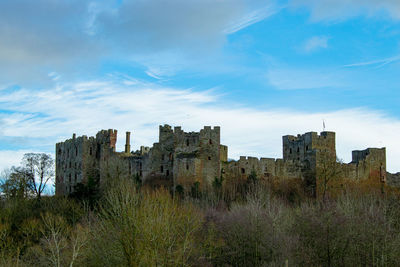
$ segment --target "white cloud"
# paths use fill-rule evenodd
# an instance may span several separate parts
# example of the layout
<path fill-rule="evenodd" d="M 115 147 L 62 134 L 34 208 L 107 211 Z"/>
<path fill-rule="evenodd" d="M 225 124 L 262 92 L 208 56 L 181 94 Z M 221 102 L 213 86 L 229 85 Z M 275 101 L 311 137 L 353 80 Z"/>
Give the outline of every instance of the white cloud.
<path fill-rule="evenodd" d="M 178 49 L 181 57 L 191 57 L 198 54 L 207 54 L 211 50 L 217 50 L 224 42 L 227 35 L 257 22 L 274 13 L 275 9 L 274 0 L 265 1 L 261 0 L 250 1 L 242 0 L 171 0 L 167 1 L 151 0 L 126 0 L 122 1 L 108 0 L 94 2 L 90 0 L 35 0 L 17 0 L 15 1 L 0 1 L 0 83 L 39 82 L 51 82 L 52 77 L 46 76 L 49 72 L 68 73 L 76 72 L 76 65 L 86 70 L 105 58 L 136 61 L 139 54 L 146 63 L 146 57 Z"/>
<path fill-rule="evenodd" d="M 397 20 L 400 19 L 400 1 L 396 0 L 291 0 L 289 4 L 293 7 L 305 6 L 310 8 L 312 13 L 312 20 L 341 20 L 361 15 L 372 16 L 379 16 L 385 18 L 389 15 L 393 19 Z"/>
<path fill-rule="evenodd" d="M 262 4 L 266 6 L 261 6 L 260 8 L 250 12 L 237 21 L 234 21 L 229 25 L 225 28 L 223 32 L 227 34 L 231 34 L 236 32 L 251 25 L 263 20 L 268 17 L 276 13 L 280 8 L 271 2 L 270 2 L 269 6 L 264 3 Z"/>
<path fill-rule="evenodd" d="M 79 135 L 95 135 L 98 130 L 112 128 L 119 129 L 118 149 L 122 151 L 124 143 L 124 132 L 128 130 L 132 131 L 133 148 L 137 149 L 140 145 L 150 145 L 158 140 L 158 125 L 166 123 L 173 125 L 181 125 L 185 131 L 197 131 L 205 125 L 220 125 L 222 132 L 222 142 L 229 146 L 229 157 L 237 158 L 241 155 L 273 157 L 281 157 L 282 145 L 281 136 L 289 134 L 294 134 L 322 130 L 322 118 L 326 120 L 327 130 L 337 131 L 337 146 L 338 156 L 351 161 L 351 150 L 386 146 L 388 167 L 389 171 L 400 171 L 400 150 L 400 140 L 397 133 L 400 132 L 400 121 L 373 110 L 363 109 L 350 109 L 331 112 L 320 112 L 308 113 L 291 110 L 263 110 L 239 107 L 233 103 L 226 105 L 219 104 L 219 97 L 214 91 L 200 92 L 167 88 L 137 81 L 134 85 L 126 86 L 123 80 L 109 80 L 60 85 L 58 88 L 41 91 L 15 90 L 11 92 L 0 90 L 0 102 L 2 109 L 12 111 L 12 114 L 0 114 L 0 118 L 3 122 L 1 136 L 12 137 L 42 138 L 53 144 L 71 137 L 74 131 Z M 3 151 L 3 158 L 15 158 L 15 152 Z"/>
<path fill-rule="evenodd" d="M 0 171 L 11 167 L 12 166 L 19 166 L 19 165 L 24 154 L 29 152 L 30 151 L 20 150 L 16 151 L 10 150 L 0 150 Z"/>
<path fill-rule="evenodd" d="M 303 46 L 303 50 L 308 53 L 311 52 L 321 49 L 325 49 L 328 48 L 328 42 L 329 38 L 325 36 L 314 36 L 306 41 Z"/>
<path fill-rule="evenodd" d="M 334 70 L 312 69 L 304 69 L 284 68 L 271 68 L 267 73 L 267 77 L 269 84 L 278 89 L 283 90 L 311 89 L 330 88 L 342 88 L 347 86 L 347 78 L 346 73 Z"/>
<path fill-rule="evenodd" d="M 385 65 L 400 61 L 400 55 L 397 55 L 392 57 L 381 59 L 363 62 L 348 64 L 349 65 L 345 65 L 345 67 L 357 67 L 370 66 L 372 65 L 377 67 L 375 68 L 379 68 L 385 66 Z"/>

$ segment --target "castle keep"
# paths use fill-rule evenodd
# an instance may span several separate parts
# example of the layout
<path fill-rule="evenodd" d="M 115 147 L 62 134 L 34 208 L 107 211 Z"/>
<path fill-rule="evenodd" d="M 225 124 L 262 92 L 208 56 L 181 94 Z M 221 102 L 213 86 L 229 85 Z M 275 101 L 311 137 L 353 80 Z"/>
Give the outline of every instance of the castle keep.
<path fill-rule="evenodd" d="M 121 176 L 135 177 L 146 183 L 157 183 L 175 188 L 179 185 L 186 189 L 196 183 L 202 188 L 207 188 L 216 177 L 228 177 L 232 179 L 245 179 L 252 173 L 263 179 L 275 178 L 280 179 L 288 179 L 299 178 L 312 188 L 322 167 L 339 168 L 341 172 L 346 178 L 357 180 L 373 178 L 378 179 L 382 182 L 386 182 L 386 148 L 369 148 L 364 151 L 352 151 L 352 160 L 349 164 L 338 163 L 336 159 L 335 133 L 326 131 L 319 133 L 311 132 L 295 136 L 288 135 L 283 137 L 283 159 L 246 157 L 240 157 L 238 161 L 228 160 L 228 147 L 220 144 L 220 127 L 214 127 L 206 126 L 198 132 L 184 132 L 179 126 L 172 129 L 169 125 L 159 126 L 159 141 L 150 148 L 142 146 L 136 151 L 131 151 L 130 141 L 131 133 L 126 131 L 126 143 L 124 152 L 116 152 L 117 130 L 103 130 L 97 133 L 95 137 L 82 136 L 77 138 L 74 133 L 71 139 L 56 144 L 56 195 L 67 195 L 73 192 L 78 184 L 87 184 L 90 179 L 97 179 L 101 182 Z"/>

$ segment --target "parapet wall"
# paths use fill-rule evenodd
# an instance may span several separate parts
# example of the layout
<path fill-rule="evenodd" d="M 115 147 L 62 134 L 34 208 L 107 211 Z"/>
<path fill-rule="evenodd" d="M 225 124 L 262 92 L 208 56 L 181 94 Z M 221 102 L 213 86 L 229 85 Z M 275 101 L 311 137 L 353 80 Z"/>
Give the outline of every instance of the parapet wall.
<path fill-rule="evenodd" d="M 278 177 L 282 179 L 303 178 L 304 165 L 298 161 L 285 161 L 282 159 L 267 158 L 263 158 L 249 157 L 241 156 L 238 161 L 232 161 L 222 164 L 223 171 L 223 175 L 231 177 L 235 177 L 239 179 L 246 179 L 254 172 L 258 178 L 265 179 L 275 178 Z"/>
<path fill-rule="evenodd" d="M 328 132 L 324 131 L 319 135 L 315 132 L 309 132 L 302 135 L 293 136 L 289 135 L 283 136 L 283 159 L 286 161 L 300 161 L 311 160 L 316 150 L 317 151 L 329 151 L 332 158 L 336 159 L 335 136 L 335 132 Z"/>
<path fill-rule="evenodd" d="M 383 182 L 387 181 L 386 180 L 386 148 L 367 148 L 369 149 L 362 150 L 352 151 L 352 162 L 348 164 L 355 170 L 348 178 L 357 179 L 367 179 L 372 178 L 379 179 Z"/>
<path fill-rule="evenodd" d="M 295 136 L 289 135 L 283 136 L 283 159 L 243 157 L 236 161 L 228 161 L 228 147 L 220 144 L 220 127 L 206 126 L 198 132 L 185 132 L 179 127 L 172 127 L 168 125 L 159 126 L 159 140 L 151 148 L 142 146 L 135 152 L 130 152 L 130 132 L 126 134 L 125 152 L 116 152 L 117 131 L 112 129 L 99 131 L 94 138 L 83 136 L 76 138 L 75 133 L 71 139 L 56 144 L 56 194 L 65 195 L 73 193 L 76 185 L 80 183 L 86 183 L 90 177 L 102 181 L 114 176 L 109 172 L 115 168 L 118 175 L 139 176 L 143 182 L 154 181 L 163 181 L 174 189 L 178 184 L 187 189 L 197 182 L 202 187 L 210 186 L 213 180 L 221 176 L 233 179 L 246 179 L 254 172 L 258 177 L 264 179 L 276 178 L 281 179 L 307 179 L 307 184 L 314 184 L 319 175 L 317 170 L 323 161 L 336 162 L 335 132 L 311 132 Z M 374 178 L 386 182 L 386 148 L 370 148 L 360 151 L 353 151 L 351 164 L 334 164 L 341 167 L 346 178 L 355 179 L 365 179 Z"/>

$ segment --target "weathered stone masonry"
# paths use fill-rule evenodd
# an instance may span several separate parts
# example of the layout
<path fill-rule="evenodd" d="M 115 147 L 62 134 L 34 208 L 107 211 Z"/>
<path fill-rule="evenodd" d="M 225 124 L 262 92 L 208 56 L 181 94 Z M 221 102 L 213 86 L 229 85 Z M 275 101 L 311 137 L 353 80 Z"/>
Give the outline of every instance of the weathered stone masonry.
<path fill-rule="evenodd" d="M 236 161 L 228 161 L 228 147 L 220 144 L 220 127 L 214 127 L 206 126 L 198 132 L 185 132 L 179 127 L 171 128 L 168 124 L 159 127 L 159 141 L 150 148 L 142 146 L 136 152 L 131 152 L 130 145 L 131 132 L 126 132 L 125 152 L 116 152 L 117 130 L 103 130 L 97 133 L 96 137 L 90 137 L 84 136 L 78 137 L 74 134 L 72 138 L 56 144 L 56 195 L 67 195 L 73 192 L 78 183 L 86 184 L 89 178 L 98 178 L 101 182 L 109 178 L 108 169 L 117 166 L 118 172 L 124 172 L 131 176 L 137 176 L 144 182 L 159 180 L 167 181 L 169 185 L 174 187 L 180 185 L 187 188 L 198 182 L 202 188 L 210 186 L 215 177 L 226 176 L 240 178 L 247 178 L 253 171 L 261 178 L 271 178 L 288 179 L 295 178 L 316 180 L 318 166 L 322 160 L 336 162 L 335 132 L 311 132 L 295 136 L 288 135 L 283 137 L 283 159 L 243 157 Z M 355 180 L 373 178 L 386 182 L 386 153 L 385 148 L 369 148 L 362 151 L 352 151 L 352 161 L 348 164 L 338 164 L 346 178 Z"/>

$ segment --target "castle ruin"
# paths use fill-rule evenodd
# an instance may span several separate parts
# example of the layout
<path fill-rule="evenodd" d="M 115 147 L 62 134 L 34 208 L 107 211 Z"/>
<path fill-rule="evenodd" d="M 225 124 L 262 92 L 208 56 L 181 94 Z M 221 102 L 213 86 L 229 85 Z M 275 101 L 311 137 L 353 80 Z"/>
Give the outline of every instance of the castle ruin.
<path fill-rule="evenodd" d="M 302 179 L 313 190 L 320 165 L 328 163 L 340 169 L 346 178 L 357 180 L 373 178 L 379 179 L 382 183 L 386 182 L 386 148 L 369 148 L 365 150 L 352 152 L 352 161 L 347 164 L 337 162 L 335 142 L 335 133 L 326 131 L 320 133 L 310 132 L 296 136 L 288 135 L 283 137 L 283 159 L 243 157 L 236 161 L 228 159 L 228 147 L 220 143 L 220 127 L 214 127 L 206 126 L 198 132 L 184 132 L 179 126 L 172 129 L 169 125 L 159 126 L 159 141 L 150 148 L 142 146 L 136 151 L 131 151 L 130 139 L 131 133 L 126 131 L 126 143 L 124 152 L 116 152 L 117 130 L 103 130 L 97 133 L 95 137 L 82 136 L 78 137 L 74 134 L 71 139 L 56 144 L 56 195 L 68 195 L 74 192 L 77 184 L 87 184 L 90 178 L 97 179 L 101 182 L 120 174 L 136 177 L 146 184 L 155 181 L 175 189 L 179 185 L 186 189 L 196 183 L 202 188 L 207 188 L 216 177 L 234 177 L 246 179 L 251 173 L 255 173 L 257 177 L 264 178 L 290 179 L 297 178 Z M 115 170 L 110 173 L 111 167 Z"/>

